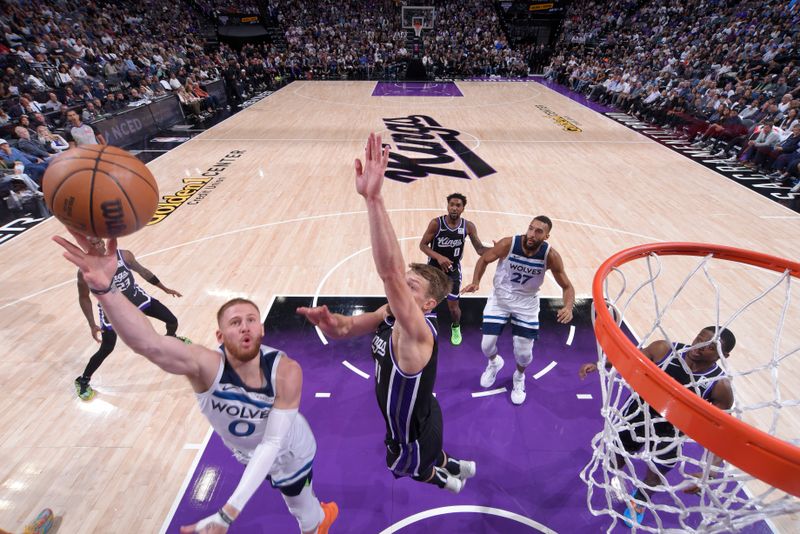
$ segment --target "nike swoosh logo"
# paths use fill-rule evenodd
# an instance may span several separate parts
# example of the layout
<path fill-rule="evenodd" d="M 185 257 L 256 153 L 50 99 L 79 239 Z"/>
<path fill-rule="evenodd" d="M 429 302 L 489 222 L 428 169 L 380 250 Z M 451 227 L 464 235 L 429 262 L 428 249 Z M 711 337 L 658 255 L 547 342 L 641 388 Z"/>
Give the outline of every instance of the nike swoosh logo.
<path fill-rule="evenodd" d="M 224 384 L 226 385 L 222 385 L 222 390 L 225 391 L 233 389 L 239 389 L 239 387 L 231 384 Z"/>

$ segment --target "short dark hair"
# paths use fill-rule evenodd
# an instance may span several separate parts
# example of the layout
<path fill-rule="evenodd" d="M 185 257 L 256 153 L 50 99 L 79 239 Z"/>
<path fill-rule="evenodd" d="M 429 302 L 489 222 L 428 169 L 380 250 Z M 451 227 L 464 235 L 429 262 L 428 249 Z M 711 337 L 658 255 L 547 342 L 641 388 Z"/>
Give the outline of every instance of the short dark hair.
<path fill-rule="evenodd" d="M 217 313 L 217 320 L 219 325 L 221 323 L 221 319 L 225 311 L 229 308 L 235 305 L 240 304 L 250 304 L 258 311 L 260 316 L 260 311 L 257 305 L 252 301 L 248 299 L 242 298 L 235 298 L 228 301 L 222 305 L 219 309 Z"/>
<path fill-rule="evenodd" d="M 467 197 L 462 194 L 456 192 L 451 194 L 446 197 L 448 204 L 452 198 L 460 199 L 465 207 L 467 203 Z"/>
<path fill-rule="evenodd" d="M 434 298 L 438 304 L 449 294 L 452 288 L 452 282 L 449 276 L 443 272 L 440 268 L 425 264 L 419 263 L 410 263 L 409 267 L 411 271 L 425 279 L 429 284 L 428 296 Z"/>
<path fill-rule="evenodd" d="M 539 215 L 533 218 L 536 220 L 548 225 L 548 232 L 552 229 L 553 225 L 552 220 L 548 217 L 544 215 Z"/>
<path fill-rule="evenodd" d="M 732 351 L 736 344 L 736 339 L 733 333 L 729 329 L 725 328 L 721 328 L 719 332 L 719 337 L 721 349 L 724 354 L 728 354 Z M 708 326 L 703 329 L 703 331 L 707 331 L 713 334 L 717 331 L 717 327 L 713 326 Z"/>

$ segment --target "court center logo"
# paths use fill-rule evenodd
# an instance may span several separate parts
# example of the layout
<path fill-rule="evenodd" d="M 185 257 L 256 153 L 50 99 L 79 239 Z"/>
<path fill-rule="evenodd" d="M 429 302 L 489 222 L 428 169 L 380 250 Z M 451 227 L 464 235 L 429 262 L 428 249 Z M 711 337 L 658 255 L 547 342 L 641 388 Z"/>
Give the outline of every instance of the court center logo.
<path fill-rule="evenodd" d="M 461 132 L 443 127 L 431 117 L 423 115 L 413 115 L 404 117 L 382 119 L 390 133 L 395 146 L 391 152 L 386 177 L 396 181 L 408 183 L 433 174 L 463 179 L 482 178 L 497 173 L 494 169 L 466 146 L 459 138 Z M 452 168 L 451 164 L 457 159 L 448 152 L 455 154 L 466 166 L 469 173 L 462 169 Z"/>

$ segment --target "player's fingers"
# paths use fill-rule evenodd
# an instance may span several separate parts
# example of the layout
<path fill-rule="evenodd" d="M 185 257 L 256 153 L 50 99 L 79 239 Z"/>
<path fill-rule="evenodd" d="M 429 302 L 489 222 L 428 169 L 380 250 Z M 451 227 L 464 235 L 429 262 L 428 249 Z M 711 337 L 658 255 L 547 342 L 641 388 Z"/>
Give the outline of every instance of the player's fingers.
<path fill-rule="evenodd" d="M 357 158 L 356 157 L 354 167 L 355 165 L 355 171 L 357 176 L 361 176 L 363 173 L 363 166 L 361 160 Z"/>
<path fill-rule="evenodd" d="M 116 237 L 108 240 L 107 247 L 107 255 L 112 256 L 116 255 L 117 250 L 118 246 L 117 242 L 117 238 Z"/>
<path fill-rule="evenodd" d="M 181 526 L 180 531 L 181 534 L 192 534 L 196 532 L 196 523 L 191 525 L 185 526 Z"/>
<path fill-rule="evenodd" d="M 68 252 L 76 254 L 80 253 L 84 253 L 84 251 L 74 244 L 66 239 L 57 235 L 52 237 L 53 241 L 61 246 Z"/>
<path fill-rule="evenodd" d="M 372 156 L 372 149 L 373 135 L 375 134 L 370 133 L 370 134 L 367 141 L 365 149 L 365 158 L 368 163 L 371 160 Z"/>
<path fill-rule="evenodd" d="M 70 228 L 66 228 L 69 232 L 75 239 L 79 246 L 82 247 L 84 251 L 88 251 L 92 249 L 91 245 L 90 245 L 86 236 L 81 234 Z"/>

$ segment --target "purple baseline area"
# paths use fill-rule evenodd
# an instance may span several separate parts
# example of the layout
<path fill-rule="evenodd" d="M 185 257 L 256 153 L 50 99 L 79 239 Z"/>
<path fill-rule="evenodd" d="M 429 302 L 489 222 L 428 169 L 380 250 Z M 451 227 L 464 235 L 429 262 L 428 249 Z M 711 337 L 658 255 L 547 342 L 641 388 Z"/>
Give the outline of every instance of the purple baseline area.
<path fill-rule="evenodd" d="M 480 349 L 481 334 L 477 327 L 463 328 L 463 343 L 455 348 L 441 335 L 436 393 L 443 412 L 445 450 L 453 456 L 477 461 L 477 475 L 458 496 L 409 479 L 394 479 L 385 466 L 384 422 L 376 406 L 372 377 L 364 379 L 341 364 L 344 359 L 371 376 L 373 366 L 368 337 L 322 345 L 311 327 L 271 333 L 265 343 L 281 349 L 302 364 L 304 380 L 301 409 L 315 433 L 318 447 L 313 469 L 315 493 L 321 501 L 336 501 L 341 512 L 330 533 L 377 534 L 409 516 L 441 507 L 467 505 L 496 508 L 529 518 L 558 533 L 606 532 L 613 521 L 607 516 L 594 517 L 586 507 L 587 488 L 578 475 L 592 455 L 590 440 L 601 429 L 599 381 L 577 379 L 579 365 L 596 359 L 596 341 L 590 326 L 577 327 L 571 346 L 565 345 L 570 326 L 551 324 L 541 331 L 527 381 L 528 400 L 521 406 L 512 406 L 508 393 L 480 398 L 471 398 L 471 392 L 482 391 L 478 382 L 486 361 Z M 166 532 L 177 533 L 180 526 L 193 523 L 218 510 L 236 487 L 243 469 L 216 435 L 212 435 Z M 538 531 L 517 521 L 482 513 L 464 512 L 435 516 L 399 529 L 400 534 L 424 534 L 440 532 L 523 534 Z M 296 521 L 290 516 L 279 492 L 263 484 L 228 532 L 232 533 L 299 533 Z M 509 355 L 494 387 L 512 388 L 513 356 L 510 335 L 505 334 L 497 344 L 501 355 Z M 198 481 L 208 472 L 219 475 L 206 498 L 197 499 Z M 763 522 L 742 530 L 749 534 L 771 532 Z M 531 377 L 553 361 L 558 365 L 537 381 Z M 618 523 L 610 529 L 613 534 L 626 534 L 632 531 Z M 678 528 L 677 521 L 666 517 L 664 527 Z M 699 497 L 686 495 L 687 504 L 697 504 Z M 576 394 L 592 394 L 592 400 L 579 400 Z M 331 398 L 315 398 L 317 392 L 331 393 Z M 644 522 L 655 525 L 651 515 Z M 666 503 L 667 496 L 656 497 Z M 675 469 L 670 478 L 678 477 Z"/>
<path fill-rule="evenodd" d="M 392 96 L 415 97 L 462 97 L 463 95 L 457 85 L 453 82 L 377 82 L 372 94 L 372 96 Z"/>
<path fill-rule="evenodd" d="M 544 78 L 536 78 L 535 81 L 540 84 L 562 95 L 567 97 L 576 102 L 597 112 L 602 113 L 619 112 L 615 109 L 590 100 L 580 93 L 575 92 L 559 84 L 550 81 Z"/>

